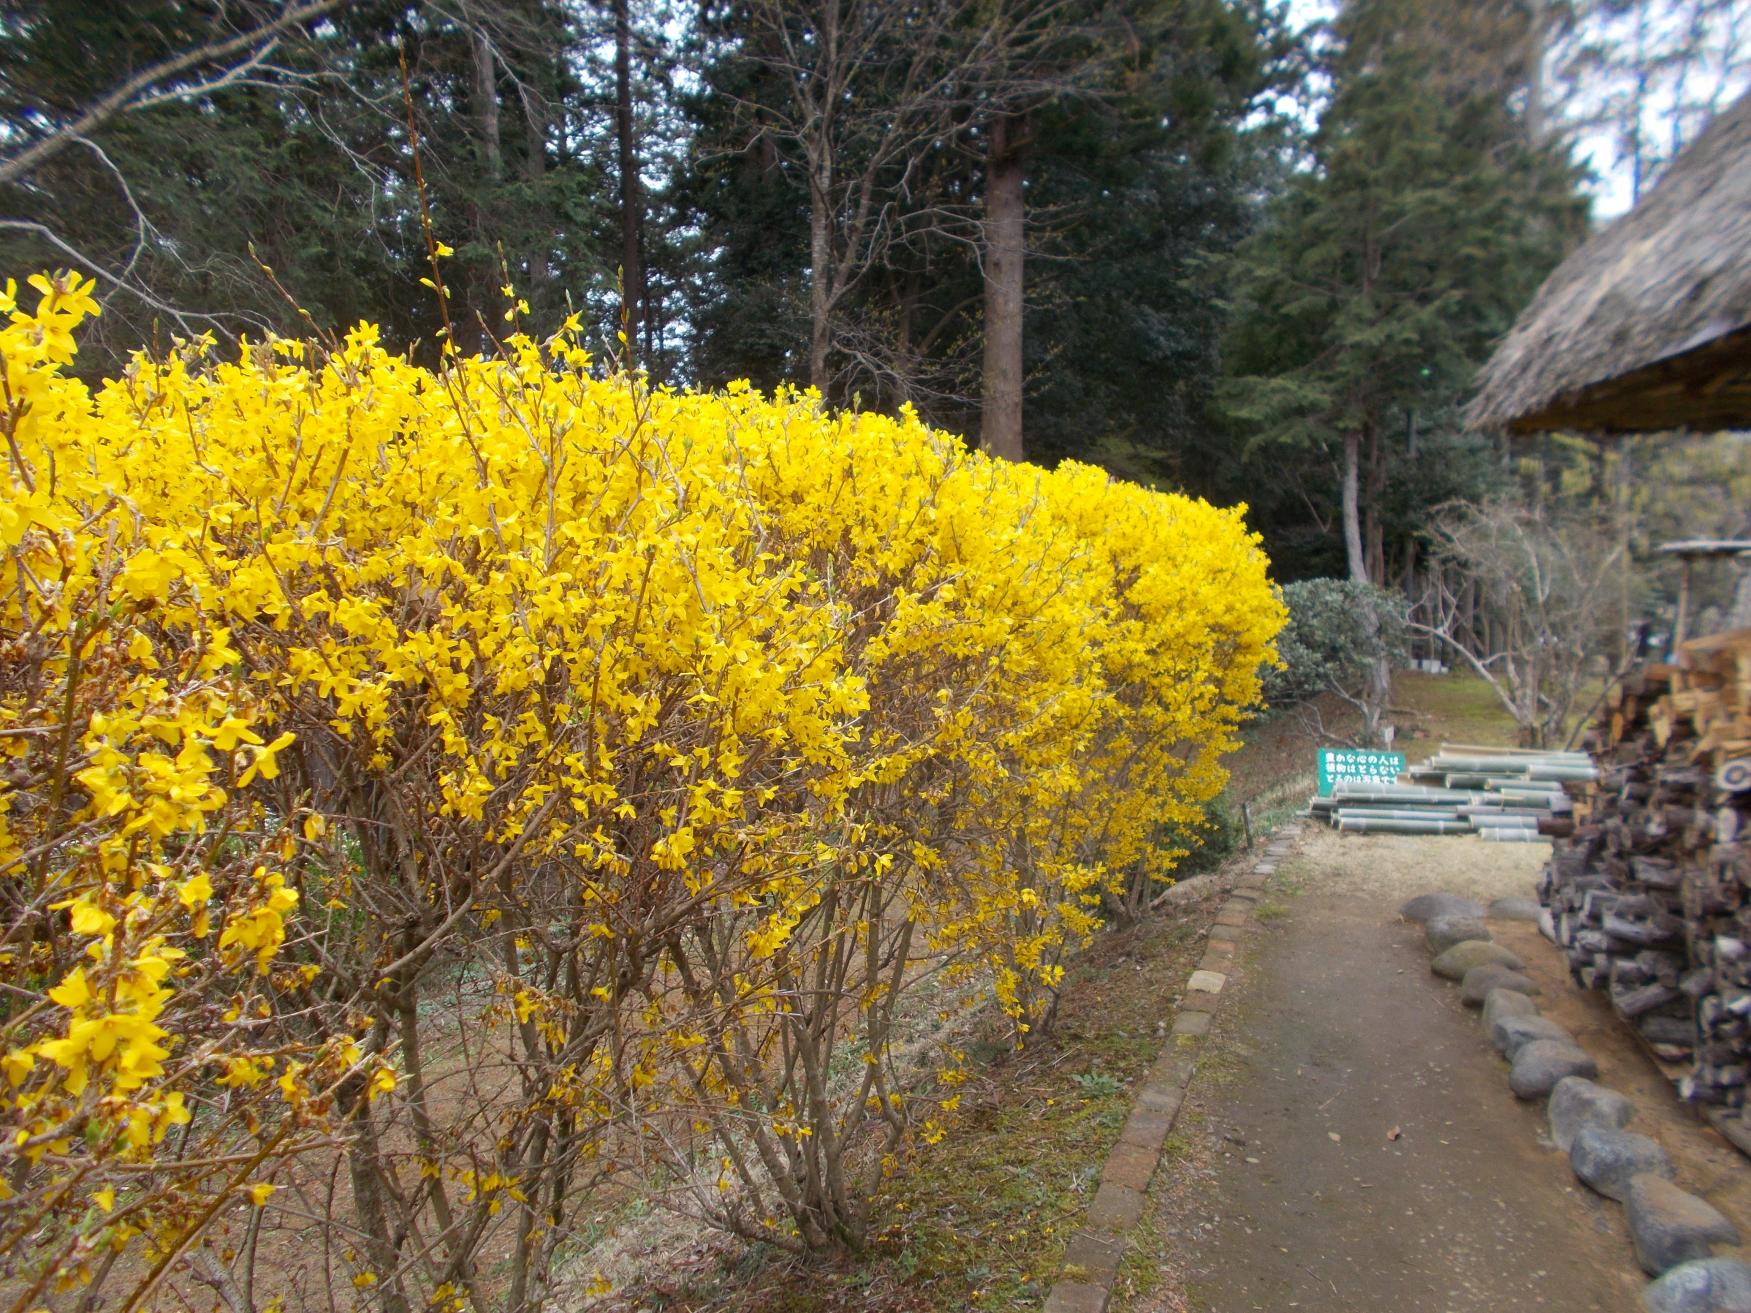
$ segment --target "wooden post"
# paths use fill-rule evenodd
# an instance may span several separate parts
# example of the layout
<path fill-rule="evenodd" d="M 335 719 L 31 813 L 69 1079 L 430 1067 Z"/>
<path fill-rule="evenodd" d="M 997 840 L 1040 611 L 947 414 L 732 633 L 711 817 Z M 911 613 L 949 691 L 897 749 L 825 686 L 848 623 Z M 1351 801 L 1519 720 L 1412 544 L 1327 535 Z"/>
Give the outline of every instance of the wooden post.
<path fill-rule="evenodd" d="M 1619 564 L 1619 608 L 1618 643 L 1619 669 L 1628 669 L 1630 664 L 1631 575 L 1630 492 L 1630 443 L 1629 434 L 1619 434 L 1617 445 L 1617 511 L 1621 553 Z"/>
<path fill-rule="evenodd" d="M 1681 570 L 1679 592 L 1674 630 L 1670 646 L 1673 654 L 1684 640 L 1687 624 L 1693 558 L 1685 554 L 1681 559 Z"/>
<path fill-rule="evenodd" d="M 1241 805 L 1245 846 L 1248 851 L 1252 849 L 1254 844 L 1250 811 L 1250 803 L 1243 801 Z"/>

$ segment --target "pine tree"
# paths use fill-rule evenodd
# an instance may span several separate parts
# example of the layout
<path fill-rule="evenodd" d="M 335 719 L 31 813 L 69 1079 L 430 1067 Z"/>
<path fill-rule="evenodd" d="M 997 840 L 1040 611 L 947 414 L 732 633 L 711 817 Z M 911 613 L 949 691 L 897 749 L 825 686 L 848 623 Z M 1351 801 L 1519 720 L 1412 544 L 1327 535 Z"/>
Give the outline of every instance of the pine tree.
<path fill-rule="evenodd" d="M 1512 108 L 1518 90 L 1490 54 L 1494 39 L 1518 40 L 1486 3 L 1445 10 L 1438 25 L 1415 0 L 1352 0 L 1340 13 L 1321 61 L 1332 91 L 1311 143 L 1311 168 L 1294 180 L 1234 262 L 1235 303 L 1222 396 L 1254 463 L 1296 464 L 1309 486 L 1294 491 L 1318 507 L 1330 506 L 1327 471 L 1335 471 L 1346 573 L 1358 581 L 1381 583 L 1387 574 L 1385 503 L 1397 469 L 1452 443 L 1453 407 L 1490 347 L 1585 225 L 1576 172 L 1555 148 L 1530 146 Z"/>
<path fill-rule="evenodd" d="M 532 320 L 552 322 L 577 297 L 606 325 L 614 284 L 608 220 L 615 195 L 592 130 L 609 116 L 584 93 L 577 76 L 584 37 L 563 0 L 475 0 L 458 10 L 421 0 L 353 0 L 276 34 L 272 45 L 200 64 L 157 85 L 53 155 L 0 185 L 0 266 L 12 274 L 71 264 L 98 276 L 105 309 L 80 355 L 83 367 L 102 370 L 139 343 L 209 331 L 221 336 L 343 328 L 362 318 L 377 321 L 391 340 L 432 342 L 440 323 L 432 295 L 418 280 L 427 273 L 401 69 L 405 57 L 428 202 L 439 236 L 456 249 L 451 314 L 467 347 L 503 329 L 506 278 L 532 306 Z M 91 0 L 19 0 L 0 30 L 0 157 L 16 158 L 14 144 L 43 140 L 141 69 L 272 21 L 291 6 L 256 0 L 225 7 L 175 0 L 119 5 Z"/>

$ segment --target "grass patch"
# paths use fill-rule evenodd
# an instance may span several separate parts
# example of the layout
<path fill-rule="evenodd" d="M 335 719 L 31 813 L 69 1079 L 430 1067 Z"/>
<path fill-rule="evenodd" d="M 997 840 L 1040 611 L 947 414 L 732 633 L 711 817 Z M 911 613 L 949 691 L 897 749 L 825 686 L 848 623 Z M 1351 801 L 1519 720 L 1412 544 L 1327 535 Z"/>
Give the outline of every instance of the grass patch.
<path fill-rule="evenodd" d="M 1436 675 L 1419 672 L 1402 672 L 1395 678 L 1392 706 L 1409 714 L 1395 719 L 1409 720 L 1401 732 L 1399 748 L 1422 756 L 1435 751 L 1441 741 L 1509 745 L 1517 742 L 1517 728 L 1489 685 L 1477 676 L 1455 673 Z"/>
<path fill-rule="evenodd" d="M 1266 896 L 1259 902 L 1278 906 L 1273 900 L 1284 897 L 1295 897 L 1306 891 L 1308 874 L 1305 864 L 1294 855 L 1270 877 L 1265 886 Z"/>
<path fill-rule="evenodd" d="M 1223 1042 L 1209 1044 L 1205 1053 L 1198 1061 L 1195 1079 L 1210 1085 L 1221 1086 L 1238 1079 L 1244 1073 L 1246 1053 L 1242 1050 L 1238 1050 L 1235 1041 L 1231 1038 Z"/>

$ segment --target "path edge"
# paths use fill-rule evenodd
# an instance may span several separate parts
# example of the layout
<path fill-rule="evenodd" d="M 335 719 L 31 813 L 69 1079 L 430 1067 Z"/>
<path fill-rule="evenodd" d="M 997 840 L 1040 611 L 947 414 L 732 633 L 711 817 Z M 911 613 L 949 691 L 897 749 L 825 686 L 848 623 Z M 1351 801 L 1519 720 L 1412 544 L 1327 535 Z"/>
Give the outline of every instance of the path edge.
<path fill-rule="evenodd" d="M 1204 955 L 1190 977 L 1168 1038 L 1143 1081 L 1123 1130 L 1104 1163 L 1097 1192 L 1088 1207 L 1083 1225 L 1071 1235 L 1059 1276 L 1044 1302 L 1043 1313 L 1107 1313 L 1120 1267 L 1145 1206 L 1146 1193 L 1162 1159 L 1165 1142 L 1172 1131 L 1228 981 L 1242 934 L 1254 924 L 1253 911 L 1278 863 L 1293 850 L 1296 828 L 1293 820 L 1274 831 L 1262 855 L 1228 893 L 1208 933 Z"/>

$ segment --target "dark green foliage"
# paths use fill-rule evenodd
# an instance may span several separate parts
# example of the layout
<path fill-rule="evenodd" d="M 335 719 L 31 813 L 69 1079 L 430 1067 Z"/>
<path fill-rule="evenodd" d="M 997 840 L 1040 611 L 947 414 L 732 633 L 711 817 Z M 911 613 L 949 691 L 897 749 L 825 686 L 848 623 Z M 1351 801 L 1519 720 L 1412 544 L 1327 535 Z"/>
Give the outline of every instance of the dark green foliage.
<path fill-rule="evenodd" d="M 1127 0 L 1078 8 L 1089 33 L 1060 64 L 1040 71 L 1027 123 L 1028 248 L 1025 325 L 1028 457 L 1048 463 L 1067 456 L 1100 461 L 1148 480 L 1175 480 L 1180 449 L 1195 440 L 1217 372 L 1221 303 L 1206 286 L 1209 263 L 1230 250 L 1248 223 L 1262 137 L 1245 126 L 1261 97 L 1285 76 L 1280 25 L 1264 7 L 1207 0 Z M 741 5 L 709 5 L 688 56 L 703 70 L 699 93 L 685 98 L 694 140 L 671 190 L 679 222 L 698 237 L 686 281 L 689 373 L 709 385 L 744 376 L 763 386 L 807 376 L 809 191 L 794 151 L 769 132 L 761 107 L 788 93 L 755 44 L 763 38 Z M 891 200 L 897 238 L 845 307 L 834 357 L 832 400 L 892 409 L 910 402 L 935 424 L 977 433 L 983 310 L 979 240 L 983 189 L 983 105 L 996 89 L 970 94 L 959 128 L 910 163 Z M 889 92 L 868 72 L 854 93 L 875 102 Z M 1102 33 L 1126 38 L 1096 55 L 1088 48 Z"/>
<path fill-rule="evenodd" d="M 286 305 L 256 273 L 245 248 L 251 238 L 268 261 L 298 275 L 315 311 L 354 317 L 373 303 L 355 254 L 382 234 L 353 232 L 345 243 L 334 240 L 333 211 L 369 213 L 368 188 L 322 186 L 338 174 L 293 88 L 298 79 L 319 76 L 334 42 L 312 33 L 297 33 L 283 43 L 274 62 L 285 71 L 279 86 L 241 85 L 190 101 L 173 100 L 117 117 L 19 182 L 0 190 L 0 212 L 13 221 L 40 224 L 44 231 L 0 230 L 0 263 L 8 274 L 69 265 L 108 271 L 151 295 L 106 295 L 105 316 L 92 327 L 98 342 L 123 351 L 154 332 L 254 331 L 288 322 Z M 42 0 L 14 6 L 0 35 L 0 118 L 10 134 L 34 138 L 53 120 L 64 121 L 135 69 L 222 34 L 226 30 L 213 7 L 172 0 L 124 6 L 87 0 Z M 267 5 L 241 6 L 240 27 L 267 14 Z"/>
<path fill-rule="evenodd" d="M 1516 89 L 1500 72 L 1499 57 L 1517 38 L 1490 4 L 1469 0 L 1433 20 L 1416 0 L 1352 0 L 1341 12 L 1321 64 L 1332 91 L 1311 143 L 1311 168 L 1296 177 L 1237 255 L 1232 271 L 1235 301 L 1222 394 L 1249 482 L 1282 489 L 1264 509 L 1272 521 L 1328 526 L 1319 545 L 1288 542 L 1291 572 L 1335 567 L 1326 543 L 1335 535 L 1339 470 L 1346 438 L 1359 446 L 1363 545 L 1369 577 L 1381 582 L 1396 574 L 1414 527 L 1433 502 L 1404 505 L 1388 533 L 1388 487 L 1404 496 L 1424 487 L 1441 499 L 1487 492 L 1488 464 L 1468 457 L 1431 473 L 1417 469 L 1456 449 L 1453 416 L 1477 366 L 1585 224 L 1577 173 L 1559 152 L 1527 145 L 1512 107 Z"/>
<path fill-rule="evenodd" d="M 1177 880 L 1214 871 L 1243 845 L 1245 837 L 1244 824 L 1237 808 L 1219 797 L 1206 806 L 1203 824 L 1171 827 L 1163 840 L 1171 846 L 1184 849 L 1186 854 L 1177 862 L 1173 873 Z"/>
<path fill-rule="evenodd" d="M 806 381 L 809 325 L 807 302 L 808 199 L 805 178 L 762 126 L 754 107 L 786 94 L 780 79 L 749 56 L 744 44 L 749 19 L 738 6 L 704 6 L 685 57 L 700 74 L 696 87 L 679 100 L 689 147 L 676 161 L 668 195 L 676 223 L 692 235 L 683 254 L 680 284 L 686 330 L 684 370 L 689 377 L 714 386 L 743 377 L 765 390 L 785 381 Z"/>
<path fill-rule="evenodd" d="M 110 369 L 118 352 L 173 333 L 237 334 L 343 328 L 362 318 L 379 322 L 390 341 L 433 340 L 439 326 L 435 297 L 418 281 L 428 273 L 399 62 L 405 53 L 433 225 L 457 253 L 446 270 L 459 340 L 472 348 L 503 327 L 505 271 L 543 323 L 563 313 L 567 296 L 607 298 L 613 281 L 597 251 L 605 183 L 585 150 L 588 113 L 573 67 L 580 37 L 560 0 L 487 0 L 468 7 L 469 25 L 425 0 L 356 0 L 282 38 L 261 64 L 206 90 L 119 114 L 24 179 L 0 190 L 0 264 L 9 274 L 70 264 L 98 274 L 106 310 L 80 359 L 86 369 Z M 39 134 L 147 63 L 256 24 L 279 10 L 264 0 L 221 7 L 187 0 L 120 5 L 92 0 L 23 0 L 0 28 L 0 125 L 21 140 Z M 191 74 L 212 83 L 226 63 Z M 283 293 L 259 270 L 258 261 L 272 267 Z"/>
<path fill-rule="evenodd" d="M 1268 13 L 1220 4 L 1180 3 L 1152 7 L 1156 51 L 1148 74 L 1114 102 L 1068 101 L 1045 119 L 1030 182 L 1030 200 L 1038 215 L 1038 257 L 1030 264 L 1028 443 L 1030 459 L 1093 458 L 1135 478 L 1182 484 L 1182 453 L 1206 423 L 1209 398 L 1217 376 L 1223 308 L 1208 286 L 1207 269 L 1241 239 L 1250 220 L 1249 192 L 1257 180 L 1262 130 L 1244 133 L 1241 122 L 1281 75 L 1282 40 Z"/>
<path fill-rule="evenodd" d="M 1337 578 L 1322 578 L 1287 584 L 1282 591 L 1290 619 L 1276 641 L 1283 669 L 1266 670 L 1263 693 L 1268 708 L 1280 710 L 1308 702 L 1330 691 L 1354 699 L 1361 698 L 1370 673 L 1378 660 L 1400 665 L 1408 652 L 1407 607 L 1403 597 L 1375 586 Z"/>

